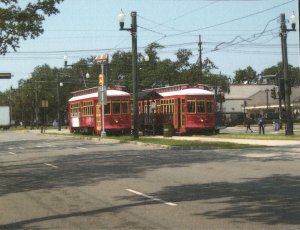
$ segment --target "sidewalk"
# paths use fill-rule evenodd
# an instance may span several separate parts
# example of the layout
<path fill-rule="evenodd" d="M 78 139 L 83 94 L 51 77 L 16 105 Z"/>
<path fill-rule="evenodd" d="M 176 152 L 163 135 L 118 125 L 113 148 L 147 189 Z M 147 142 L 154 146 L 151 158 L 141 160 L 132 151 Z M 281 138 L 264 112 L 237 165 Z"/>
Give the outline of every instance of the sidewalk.
<path fill-rule="evenodd" d="M 52 128 L 48 128 L 45 130 L 45 134 L 70 134 L 70 130 L 67 128 L 68 129 L 64 128 L 61 128 L 61 131 L 58 131 L 57 127 L 56 129 Z M 28 130 L 28 132 L 35 133 L 41 133 L 41 129 L 31 129 L 33 130 Z"/>

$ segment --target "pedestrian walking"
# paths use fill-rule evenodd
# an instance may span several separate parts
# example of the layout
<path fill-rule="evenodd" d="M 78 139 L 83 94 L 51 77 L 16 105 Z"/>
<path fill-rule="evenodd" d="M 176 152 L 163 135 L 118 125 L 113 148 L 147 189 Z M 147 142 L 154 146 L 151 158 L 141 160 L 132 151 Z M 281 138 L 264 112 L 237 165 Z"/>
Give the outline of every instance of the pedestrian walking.
<path fill-rule="evenodd" d="M 252 134 L 253 130 L 251 128 L 251 119 L 252 118 L 248 117 L 246 119 L 246 133 L 248 133 L 248 129 Z"/>
<path fill-rule="evenodd" d="M 259 133 L 260 134 L 265 134 L 264 123 L 264 117 L 262 116 L 261 115 L 258 119 Z"/>

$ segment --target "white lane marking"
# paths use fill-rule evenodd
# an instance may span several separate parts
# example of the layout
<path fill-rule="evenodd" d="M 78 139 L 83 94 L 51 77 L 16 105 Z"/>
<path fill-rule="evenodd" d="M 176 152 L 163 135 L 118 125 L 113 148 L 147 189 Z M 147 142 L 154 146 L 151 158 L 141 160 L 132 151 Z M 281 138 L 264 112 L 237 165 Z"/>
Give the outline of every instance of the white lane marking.
<path fill-rule="evenodd" d="M 87 148 L 81 147 L 75 147 L 78 149 L 87 150 Z"/>
<path fill-rule="evenodd" d="M 155 201 L 157 201 L 165 204 L 171 206 L 177 206 L 177 204 L 169 202 L 167 202 L 163 200 L 156 198 L 152 196 L 147 195 L 137 191 L 130 189 L 126 189 L 126 191 L 133 193 L 137 195 L 139 195 L 152 200 Z"/>
<path fill-rule="evenodd" d="M 24 150 L 26 148 L 22 147 L 19 147 L 19 149 Z"/>
<path fill-rule="evenodd" d="M 258 153 L 250 153 L 248 154 L 244 154 L 243 156 L 250 158 L 261 158 L 276 157 L 281 155 L 279 154 L 273 153 L 267 154 L 269 153 L 264 154 Z"/>
<path fill-rule="evenodd" d="M 58 167 L 52 164 L 48 163 L 43 163 L 47 166 L 49 166 L 54 168 L 58 168 Z"/>
<path fill-rule="evenodd" d="M 8 150 L 13 150 L 14 148 L 13 147 L 9 147 Z"/>
<path fill-rule="evenodd" d="M 16 153 L 12 152 L 7 152 L 12 155 L 18 155 Z"/>

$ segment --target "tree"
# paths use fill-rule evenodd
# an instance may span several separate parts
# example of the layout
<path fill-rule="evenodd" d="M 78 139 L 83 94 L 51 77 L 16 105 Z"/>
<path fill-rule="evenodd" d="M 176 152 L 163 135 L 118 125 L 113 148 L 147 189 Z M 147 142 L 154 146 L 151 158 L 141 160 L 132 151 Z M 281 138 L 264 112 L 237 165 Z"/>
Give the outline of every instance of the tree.
<path fill-rule="evenodd" d="M 158 43 L 155 42 L 151 43 L 146 47 L 145 52 L 149 57 L 149 62 L 151 63 L 155 63 L 159 61 L 158 52 L 158 51 L 156 50 L 161 49 L 165 47 L 161 45 Z"/>
<path fill-rule="evenodd" d="M 131 52 L 117 51 L 112 55 L 110 63 L 110 72 L 109 74 L 110 84 L 115 85 L 120 85 L 127 86 L 131 88 L 132 88 L 132 54 Z"/>
<path fill-rule="evenodd" d="M 239 69 L 236 71 L 235 72 L 235 76 L 233 80 L 234 83 L 238 83 L 247 82 L 249 84 L 254 81 L 257 81 L 258 75 L 257 77 L 257 72 L 250 66 L 249 66 L 245 69 Z"/>
<path fill-rule="evenodd" d="M 45 16 L 49 16 L 59 13 L 59 10 L 55 6 L 64 0 L 45 0 L 41 1 L 39 0 L 35 3 L 29 2 L 25 7 L 21 8 L 19 5 L 18 0 L 1 0 L 0 17 L 1 21 L 0 26 L 0 54 L 5 55 L 10 47 L 15 51 L 19 46 L 19 42 L 21 38 L 25 40 L 29 38 L 34 39 L 39 36 L 44 32 L 42 25 L 44 20 L 45 20 Z"/>
<path fill-rule="evenodd" d="M 176 66 L 176 67 L 178 71 L 182 71 L 186 69 L 190 66 L 189 60 L 192 55 L 192 54 L 191 50 L 185 49 L 180 49 L 175 53 L 177 57 Z"/>
<path fill-rule="evenodd" d="M 208 58 L 206 58 L 203 62 L 203 70 L 205 74 L 207 74 L 211 72 L 213 70 L 218 69 L 218 67 Z"/>
<path fill-rule="evenodd" d="M 300 85 L 300 71 L 299 67 L 293 67 L 292 65 L 288 65 L 288 73 L 289 83 L 292 86 Z M 276 76 L 280 78 L 275 80 L 280 80 L 283 81 L 282 64 L 282 62 L 279 62 L 278 64 L 267 68 L 263 70 L 261 74 L 262 76 L 269 75 L 278 75 Z M 275 81 L 273 82 L 276 83 Z"/>

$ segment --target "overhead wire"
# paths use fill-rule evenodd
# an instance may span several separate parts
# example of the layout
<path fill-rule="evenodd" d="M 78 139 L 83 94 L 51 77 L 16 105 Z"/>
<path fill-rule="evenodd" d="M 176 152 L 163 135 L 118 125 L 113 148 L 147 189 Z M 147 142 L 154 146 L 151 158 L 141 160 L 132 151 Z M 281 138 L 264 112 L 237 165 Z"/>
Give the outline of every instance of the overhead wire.
<path fill-rule="evenodd" d="M 129 50 L 132 48 L 130 47 L 118 47 L 123 41 L 128 39 L 124 39 L 124 40 L 112 48 L 91 49 L 75 50 L 66 50 L 50 51 L 46 51 L 18 52 L 18 54 L 31 55 L 42 55 L 40 54 L 56 55 L 64 53 L 73 53 L 75 57 L 76 52 L 78 55 L 84 53 L 89 53 L 89 57 L 91 52 L 111 52 L 116 51 L 116 49 L 123 51 Z M 266 35 L 265 32 L 270 32 L 272 35 L 272 30 L 266 30 L 267 26 L 266 26 L 262 32 L 253 35 L 248 38 L 245 39 L 240 36 L 236 36 L 232 41 L 228 42 L 222 42 L 222 44 L 228 44 L 228 46 L 222 48 L 225 48 L 229 46 L 238 45 L 243 42 L 252 42 L 265 35 Z M 270 8 L 259 11 L 248 15 L 227 21 L 217 24 L 206 27 L 203 29 L 211 28 L 218 25 L 224 24 L 238 20 L 241 20 L 247 17 L 249 17 L 278 7 L 289 3 L 295 1 L 293 0 L 292 0 L 279 5 L 274 6 Z M 156 42 L 161 40 L 171 35 L 168 35 L 142 26 L 138 26 L 141 28 L 148 31 L 158 34 L 162 35 L 162 37 L 154 41 L 156 41 Z M 197 42 L 192 42 L 184 44 L 184 43 L 164 45 L 163 46 L 167 48 L 170 47 L 174 47 L 178 46 L 180 47 L 184 46 L 197 44 Z M 42 57 L 45 59 L 58 59 L 55 57 Z M 235 42 L 238 37 L 242 40 L 238 42 L 233 43 Z M 269 39 L 270 41 L 274 39 L 274 34 L 273 34 L 271 39 Z M 141 48 L 147 48 L 145 47 L 138 47 Z M 18 58 L 22 60 L 22 57 Z M 8 56 L 6 56 L 7 60 Z M 16 58 L 18 57 L 14 57 L 12 58 Z"/>
<path fill-rule="evenodd" d="M 167 28 L 177 31 L 181 31 L 182 33 L 182 30 L 178 30 L 178 28 L 171 27 L 164 24 L 171 22 L 169 21 L 174 21 L 186 16 L 187 15 L 200 10 L 201 9 L 203 9 L 213 4 L 218 3 L 215 1 L 213 2 L 208 4 L 192 10 L 184 13 L 184 14 L 178 16 L 170 19 L 162 23 L 155 22 L 154 20 L 148 19 L 142 16 L 138 15 L 139 18 L 140 16 L 140 18 L 153 23 L 157 25 L 156 26 L 152 28 L 151 29 L 161 26 Z"/>
<path fill-rule="evenodd" d="M 230 23 L 241 20 L 245 19 L 249 17 L 263 13 L 288 4 L 295 1 L 296 0 L 288 0 L 290 1 L 277 5 L 276 5 L 272 7 L 262 10 L 240 17 L 229 20 L 219 23 L 208 26 L 203 27 L 191 30 L 186 31 L 184 32 L 173 34 L 171 34 L 165 37 L 173 37 L 182 35 L 188 33 L 195 32 L 212 28 L 216 27 Z"/>
<path fill-rule="evenodd" d="M 212 51 L 216 51 L 220 49 L 219 46 L 226 44 L 226 46 L 223 46 L 223 49 L 234 45 L 239 44 L 243 42 L 252 42 L 259 39 L 266 31 L 269 24 L 275 20 L 276 20 L 280 17 L 276 17 L 268 21 L 264 28 L 260 33 L 254 34 L 246 39 L 240 36 L 239 35 L 235 37 L 235 38 L 228 42 L 222 42 L 215 47 Z M 238 42 L 234 42 L 239 39 L 241 40 Z M 271 31 L 275 29 L 270 30 Z"/>

